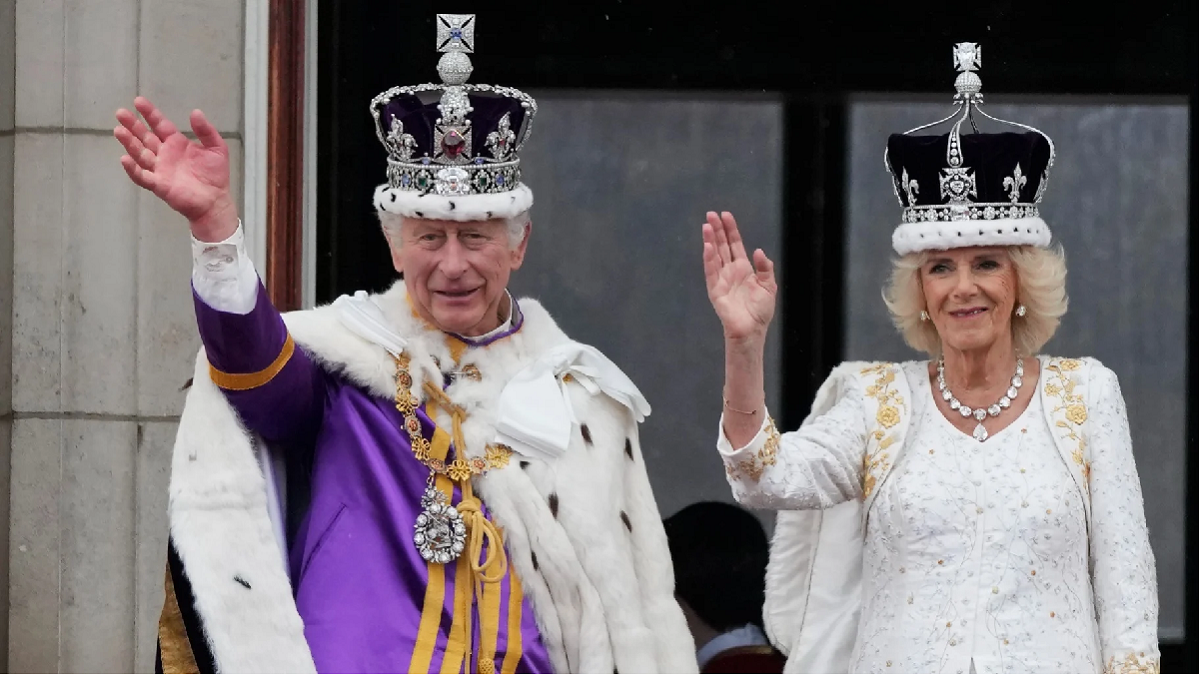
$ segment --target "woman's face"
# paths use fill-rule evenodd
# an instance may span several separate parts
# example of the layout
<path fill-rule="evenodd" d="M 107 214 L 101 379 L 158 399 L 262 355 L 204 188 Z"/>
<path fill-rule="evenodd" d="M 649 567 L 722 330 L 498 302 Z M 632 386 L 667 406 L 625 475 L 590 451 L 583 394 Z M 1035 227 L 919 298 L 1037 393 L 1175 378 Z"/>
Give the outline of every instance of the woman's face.
<path fill-rule="evenodd" d="M 932 253 L 921 267 L 919 274 L 928 313 L 945 348 L 961 351 L 987 350 L 1000 339 L 1011 339 L 1011 324 L 1018 286 L 1016 269 L 1004 247 L 968 247 Z"/>

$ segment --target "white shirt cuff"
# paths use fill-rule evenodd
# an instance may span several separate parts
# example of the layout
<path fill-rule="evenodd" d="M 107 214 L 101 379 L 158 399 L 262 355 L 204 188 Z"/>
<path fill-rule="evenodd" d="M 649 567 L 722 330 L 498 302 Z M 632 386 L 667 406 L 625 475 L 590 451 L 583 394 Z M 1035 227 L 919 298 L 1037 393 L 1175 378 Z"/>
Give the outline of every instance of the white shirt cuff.
<path fill-rule="evenodd" d="M 243 229 L 240 221 L 234 233 L 224 241 L 216 243 L 202 242 L 192 237 L 192 253 L 193 261 L 192 284 L 197 295 L 206 305 L 218 311 L 244 315 L 250 313 L 256 306 L 259 290 L 259 276 L 245 250 Z"/>
<path fill-rule="evenodd" d="M 725 433 L 724 422 L 724 414 L 723 412 L 719 422 L 719 430 L 717 446 L 718 450 L 727 464 L 736 465 L 742 461 L 756 456 L 769 438 L 770 414 L 766 409 L 763 422 L 758 432 L 746 445 L 735 450 Z"/>

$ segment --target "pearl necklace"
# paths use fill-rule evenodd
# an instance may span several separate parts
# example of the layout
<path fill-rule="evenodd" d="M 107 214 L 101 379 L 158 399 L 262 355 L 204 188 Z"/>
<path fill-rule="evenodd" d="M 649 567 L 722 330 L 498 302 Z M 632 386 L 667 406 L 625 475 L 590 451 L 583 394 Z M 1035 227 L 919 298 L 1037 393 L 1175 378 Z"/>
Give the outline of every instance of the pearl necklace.
<path fill-rule="evenodd" d="M 972 433 L 972 437 L 981 443 L 988 439 L 989 435 L 982 422 L 987 416 L 998 417 L 1004 409 L 1008 409 L 1018 394 L 1018 390 L 1022 385 L 1024 372 L 1022 359 L 1018 358 L 1015 373 L 1010 382 L 1010 386 L 1002 397 L 997 402 L 985 408 L 977 408 L 973 409 L 969 406 L 961 403 L 951 392 L 946 383 L 944 372 L 944 356 L 937 362 L 937 382 L 943 400 L 948 402 L 951 409 L 959 412 L 964 418 L 973 416 L 979 422 Z"/>

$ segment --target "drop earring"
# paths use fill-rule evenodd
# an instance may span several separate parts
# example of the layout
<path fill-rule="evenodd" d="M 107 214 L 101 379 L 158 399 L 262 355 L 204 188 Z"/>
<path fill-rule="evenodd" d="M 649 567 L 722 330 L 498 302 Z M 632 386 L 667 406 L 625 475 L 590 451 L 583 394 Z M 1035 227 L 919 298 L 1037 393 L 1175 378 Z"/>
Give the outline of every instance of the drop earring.
<path fill-rule="evenodd" d="M 926 310 L 922 310 L 920 313 L 920 320 L 923 322 L 928 322 L 930 319 L 930 317 Z"/>
<path fill-rule="evenodd" d="M 1027 309 L 1025 305 L 1021 304 L 1016 308 L 1015 315 L 1018 317 L 1025 317 L 1027 313 Z"/>

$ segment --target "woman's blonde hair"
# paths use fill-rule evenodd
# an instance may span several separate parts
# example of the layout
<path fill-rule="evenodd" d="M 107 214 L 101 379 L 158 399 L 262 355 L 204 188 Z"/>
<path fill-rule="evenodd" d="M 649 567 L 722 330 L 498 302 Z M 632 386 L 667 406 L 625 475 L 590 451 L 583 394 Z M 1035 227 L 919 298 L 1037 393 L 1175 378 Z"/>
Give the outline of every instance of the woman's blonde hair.
<path fill-rule="evenodd" d="M 1017 304 L 1027 307 L 1024 317 L 1012 317 L 1013 342 L 1017 353 L 1026 356 L 1035 355 L 1054 334 L 1067 307 L 1065 258 L 1061 246 L 1048 249 L 1035 246 L 1008 246 L 1007 252 L 1015 268 L 1017 279 Z M 933 323 L 921 320 L 920 316 L 926 305 L 919 272 L 932 252 L 917 252 L 895 259 L 890 281 L 883 291 L 883 298 L 895 325 L 909 346 L 935 357 L 942 353 L 941 339 Z"/>

